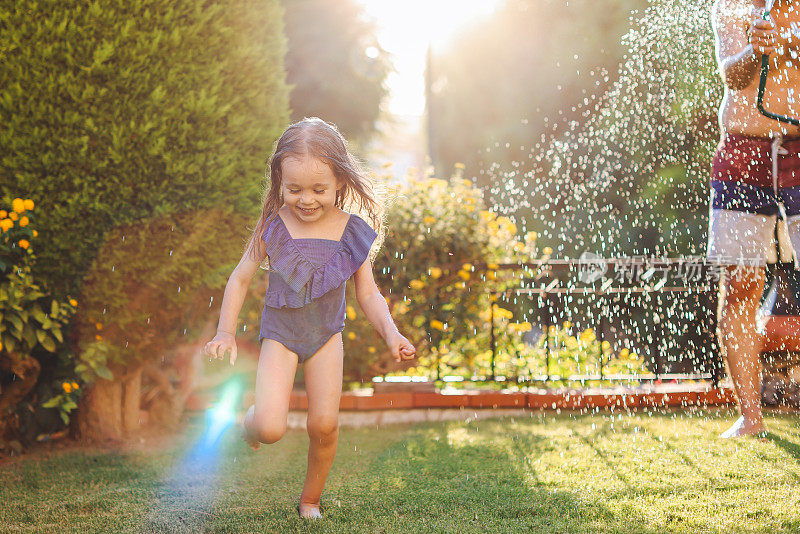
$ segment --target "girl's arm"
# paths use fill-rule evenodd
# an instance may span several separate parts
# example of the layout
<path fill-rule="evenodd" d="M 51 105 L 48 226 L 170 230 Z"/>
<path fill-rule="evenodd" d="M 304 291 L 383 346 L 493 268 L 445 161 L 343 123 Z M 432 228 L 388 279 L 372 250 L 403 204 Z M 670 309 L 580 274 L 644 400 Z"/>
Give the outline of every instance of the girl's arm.
<path fill-rule="evenodd" d="M 379 291 L 373 276 L 371 263 L 369 257 L 359 268 L 353 276 L 357 301 L 367 318 L 386 342 L 396 361 L 413 359 L 416 353 L 414 346 L 399 332 L 392 318 L 386 301 Z"/>
<path fill-rule="evenodd" d="M 237 357 L 237 351 L 235 341 L 235 334 L 238 316 L 244 301 L 249 286 L 256 271 L 266 255 L 264 248 L 257 245 L 256 259 L 253 258 L 250 248 L 246 251 L 233 271 L 226 285 L 222 301 L 219 321 L 216 336 L 204 346 L 204 351 L 208 356 L 223 358 L 226 352 L 230 352 L 230 365 L 234 364 Z"/>

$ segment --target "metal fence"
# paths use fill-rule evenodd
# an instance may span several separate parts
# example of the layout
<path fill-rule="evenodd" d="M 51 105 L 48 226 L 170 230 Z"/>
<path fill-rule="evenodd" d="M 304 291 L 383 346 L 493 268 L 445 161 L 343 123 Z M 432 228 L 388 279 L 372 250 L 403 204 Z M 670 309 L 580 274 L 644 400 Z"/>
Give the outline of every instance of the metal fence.
<path fill-rule="evenodd" d="M 499 264 L 496 270 L 520 272 L 520 286 L 493 293 L 495 297 L 516 300 L 524 296 L 536 300 L 536 306 L 544 323 L 546 375 L 526 377 L 531 382 L 557 380 L 586 382 L 591 380 L 610 381 L 632 380 L 637 381 L 707 379 L 717 385 L 724 370 L 717 344 L 716 331 L 718 282 L 722 271 L 719 266 L 708 262 L 704 257 L 664 258 L 632 257 L 607 259 L 585 254 L 578 260 L 541 260 L 520 264 Z M 604 372 L 607 361 L 599 354 L 599 373 L 595 375 L 573 375 L 565 377 L 551 375 L 551 349 L 550 326 L 555 325 L 560 311 L 564 313 L 569 309 L 569 301 L 576 297 L 592 297 L 600 307 L 599 318 L 593 326 L 602 347 L 604 339 L 623 329 L 634 315 L 622 313 L 616 323 L 612 309 L 630 310 L 637 305 L 631 301 L 637 296 L 661 297 L 666 295 L 680 298 L 688 310 L 682 324 L 684 331 L 681 338 L 687 346 L 678 348 L 694 363 L 692 372 L 671 372 L 664 357 L 665 336 L 672 336 L 665 325 L 671 317 L 659 318 L 647 325 L 653 330 L 646 337 L 652 374 L 611 375 Z M 491 372 L 488 380 L 498 380 L 495 365 L 498 352 L 495 331 L 495 299 L 491 299 Z"/>

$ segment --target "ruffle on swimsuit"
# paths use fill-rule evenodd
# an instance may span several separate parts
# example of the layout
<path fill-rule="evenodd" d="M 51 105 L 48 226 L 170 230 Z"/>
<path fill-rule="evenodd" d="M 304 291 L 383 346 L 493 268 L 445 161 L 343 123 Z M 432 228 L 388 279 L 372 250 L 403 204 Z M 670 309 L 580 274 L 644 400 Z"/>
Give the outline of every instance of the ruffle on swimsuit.
<path fill-rule="evenodd" d="M 371 246 L 378 234 L 366 222 L 357 215 L 351 214 L 339 241 L 315 238 L 293 239 L 280 216 L 276 216 L 263 233 L 263 237 L 270 263 L 270 269 L 280 276 L 270 279 L 265 300 L 266 305 L 273 308 L 300 308 L 345 283 L 366 260 Z M 297 242 L 323 241 L 333 249 L 323 263 L 311 262 Z"/>

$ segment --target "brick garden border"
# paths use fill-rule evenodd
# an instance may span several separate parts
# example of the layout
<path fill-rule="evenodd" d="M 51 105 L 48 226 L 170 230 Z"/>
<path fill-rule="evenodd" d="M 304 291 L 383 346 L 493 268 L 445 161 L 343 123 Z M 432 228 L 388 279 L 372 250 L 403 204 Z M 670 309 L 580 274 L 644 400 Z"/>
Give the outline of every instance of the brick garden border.
<path fill-rule="evenodd" d="M 711 388 L 706 390 L 657 392 L 649 391 L 604 392 L 600 393 L 578 390 L 566 390 L 550 392 L 467 392 L 453 393 L 431 392 L 408 392 L 365 394 L 343 392 L 340 404 L 340 411 L 351 411 L 401 409 L 504 408 L 563 409 L 575 410 L 593 408 L 602 409 L 660 407 L 723 406 L 735 403 L 733 390 L 725 388 Z M 293 392 L 290 401 L 290 410 L 306 410 L 308 406 L 306 395 L 302 392 Z"/>

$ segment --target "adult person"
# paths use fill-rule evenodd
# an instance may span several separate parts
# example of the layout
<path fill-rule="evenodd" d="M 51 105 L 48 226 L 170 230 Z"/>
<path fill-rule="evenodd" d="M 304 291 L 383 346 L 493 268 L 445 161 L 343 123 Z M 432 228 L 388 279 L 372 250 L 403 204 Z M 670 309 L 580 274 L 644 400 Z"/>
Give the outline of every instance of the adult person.
<path fill-rule="evenodd" d="M 800 59 L 800 0 L 780 0 L 773 6 L 767 19 L 761 19 L 766 8 L 764 0 L 716 0 L 711 15 L 719 73 L 726 88 L 719 112 L 721 139 L 713 161 L 712 170 L 708 257 L 724 265 L 720 282 L 719 336 L 742 415 L 721 437 L 730 438 L 761 433 L 765 431 L 760 401 L 761 375 L 760 353 L 764 342 L 756 329 L 756 311 L 763 292 L 767 249 L 773 246 L 775 224 L 779 218 L 785 221 L 794 250 L 800 250 L 800 128 L 770 119 L 759 113 L 756 104 L 762 54 L 770 55 L 770 69 L 764 101 L 770 111 L 787 116 L 800 117 Z"/>

